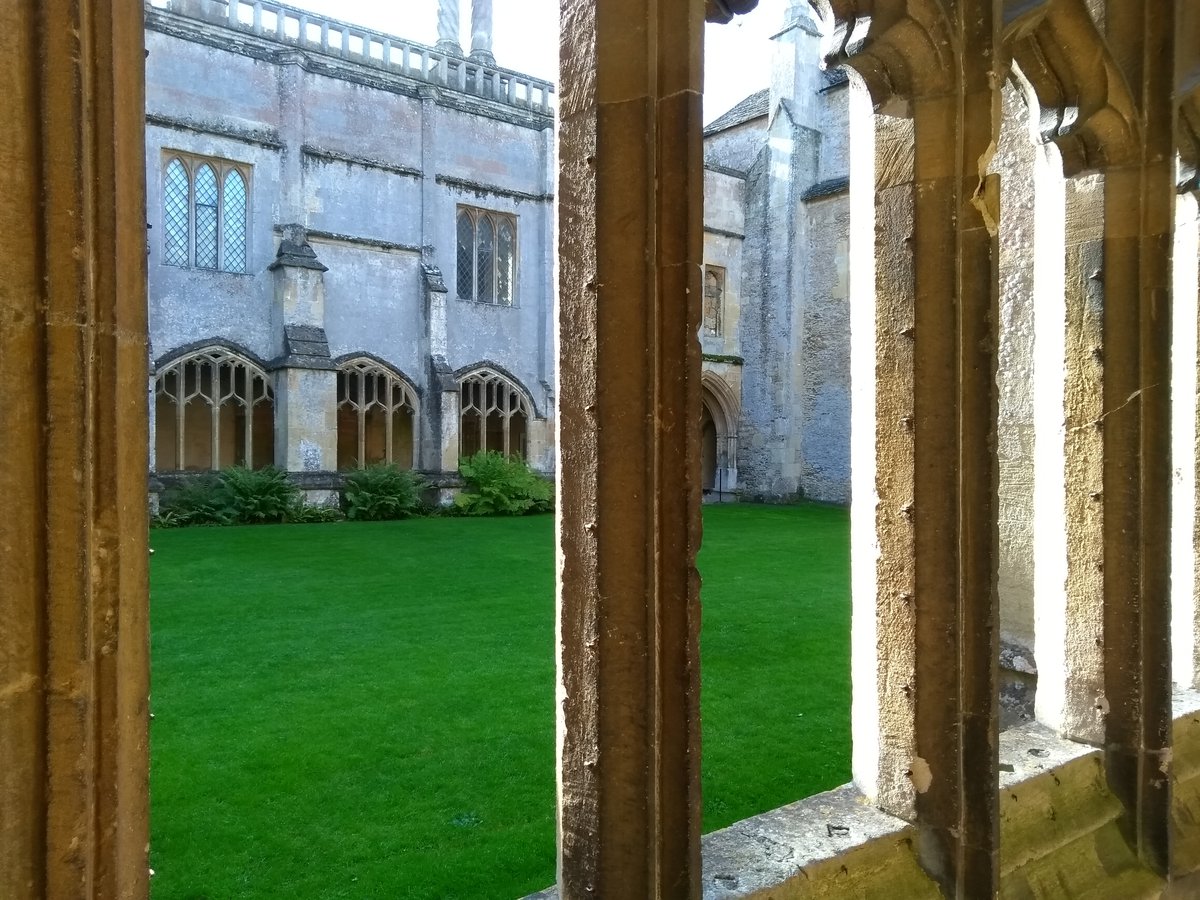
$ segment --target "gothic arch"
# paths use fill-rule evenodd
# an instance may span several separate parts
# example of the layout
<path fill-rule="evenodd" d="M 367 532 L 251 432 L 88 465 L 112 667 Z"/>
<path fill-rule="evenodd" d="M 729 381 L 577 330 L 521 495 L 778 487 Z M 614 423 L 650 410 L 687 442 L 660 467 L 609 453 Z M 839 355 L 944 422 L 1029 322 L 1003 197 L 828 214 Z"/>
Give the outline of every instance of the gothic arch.
<path fill-rule="evenodd" d="M 722 495 L 737 489 L 737 437 L 740 424 L 740 403 L 734 391 L 724 379 L 712 372 L 703 372 L 701 380 L 701 486 L 704 493 Z"/>
<path fill-rule="evenodd" d="M 481 366 L 466 371 L 458 377 L 460 389 L 459 426 L 459 457 L 468 457 L 481 450 L 493 451 L 529 459 L 529 428 L 535 413 L 531 398 L 519 381 L 491 366 Z"/>
<path fill-rule="evenodd" d="M 1128 84 L 1084 0 L 1037 0 L 1006 21 L 1003 40 L 1020 75 L 1036 99 L 1040 130 L 1045 141 L 1055 143 L 1062 155 L 1064 171 L 1069 177 L 1091 169 L 1131 163 L 1136 155 L 1138 132 L 1136 106 Z"/>
<path fill-rule="evenodd" d="M 361 468 L 380 462 L 406 468 L 415 468 L 418 456 L 417 436 L 420 408 L 418 391 L 410 379 L 384 360 L 367 353 L 351 353 L 337 357 L 337 464 L 339 469 Z"/>
<path fill-rule="evenodd" d="M 154 397 L 155 468 L 159 471 L 205 471 L 237 466 L 256 468 L 273 463 L 274 453 L 274 400 L 272 380 L 260 360 L 241 348 L 224 341 L 214 340 L 179 348 L 161 357 L 155 366 Z"/>

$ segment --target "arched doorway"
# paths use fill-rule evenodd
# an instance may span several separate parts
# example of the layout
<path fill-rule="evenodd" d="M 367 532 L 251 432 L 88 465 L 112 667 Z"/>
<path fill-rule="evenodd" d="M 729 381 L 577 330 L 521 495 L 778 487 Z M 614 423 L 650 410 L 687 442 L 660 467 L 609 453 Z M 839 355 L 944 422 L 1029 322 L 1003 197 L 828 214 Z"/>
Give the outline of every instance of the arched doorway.
<path fill-rule="evenodd" d="M 739 405 L 733 391 L 722 378 L 706 372 L 703 378 L 701 432 L 701 484 L 705 500 L 719 501 L 735 499 L 737 488 L 737 438 Z"/>
<path fill-rule="evenodd" d="M 717 489 L 717 438 L 715 424 L 707 402 L 702 404 L 701 445 L 701 456 L 702 490 L 706 495 Z"/>

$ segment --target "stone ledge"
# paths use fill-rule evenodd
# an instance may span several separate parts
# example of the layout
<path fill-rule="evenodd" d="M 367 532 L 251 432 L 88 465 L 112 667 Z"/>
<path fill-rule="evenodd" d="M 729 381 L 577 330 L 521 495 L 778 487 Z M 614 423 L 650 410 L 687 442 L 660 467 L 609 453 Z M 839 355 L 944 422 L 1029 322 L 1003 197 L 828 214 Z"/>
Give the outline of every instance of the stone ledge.
<path fill-rule="evenodd" d="M 1001 900 L 1064 900 L 1069 897 L 1118 898 L 1126 900 L 1199 896 L 1200 847 L 1200 692 L 1177 691 L 1174 698 L 1176 758 L 1176 847 L 1171 885 L 1142 865 L 1124 839 L 1120 828 L 1121 804 L 1106 786 L 1102 750 L 1063 739 L 1038 722 L 1022 725 L 1000 734 Z M 711 900 L 742 898 L 793 900 L 901 900 L 942 897 L 936 886 L 919 867 L 914 848 L 916 832 L 910 824 L 875 809 L 853 785 L 847 785 L 736 823 L 702 838 L 704 899 Z M 556 887 L 529 896 L 528 900 L 558 900 Z"/>

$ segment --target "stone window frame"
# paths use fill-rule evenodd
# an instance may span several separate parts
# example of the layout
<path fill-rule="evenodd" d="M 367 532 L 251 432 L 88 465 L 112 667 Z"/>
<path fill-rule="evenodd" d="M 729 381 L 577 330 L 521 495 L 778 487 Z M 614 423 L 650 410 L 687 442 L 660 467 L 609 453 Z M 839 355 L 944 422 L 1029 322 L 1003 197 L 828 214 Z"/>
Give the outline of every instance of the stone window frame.
<path fill-rule="evenodd" d="M 250 256 L 252 176 L 253 166 L 248 163 L 169 148 L 162 149 L 160 217 L 163 231 L 161 265 L 233 274 L 248 274 Z M 216 185 L 215 214 L 215 265 L 201 264 L 197 259 L 197 207 L 202 204 L 197 203 L 197 177 L 205 166 L 212 170 Z M 186 201 L 184 213 L 185 243 L 182 260 L 171 260 L 169 245 L 172 229 L 169 219 L 170 190 L 169 175 L 172 164 L 177 162 L 182 166 L 186 176 Z M 235 223 L 228 220 L 226 192 L 233 174 L 241 179 L 244 196 L 241 224 L 240 253 L 231 253 L 228 246 Z"/>
<path fill-rule="evenodd" d="M 461 300 L 502 307 L 517 307 L 519 276 L 520 243 L 518 217 L 513 214 L 464 205 L 457 205 L 455 219 L 455 284 L 457 297 Z M 493 236 L 491 258 L 487 265 L 491 275 L 490 296 L 481 296 L 479 274 L 481 249 L 479 240 L 482 224 L 487 224 Z M 501 268 L 498 250 L 500 233 L 503 226 L 511 230 L 511 270 L 509 278 L 507 299 L 501 296 Z M 464 264 L 467 252 L 463 244 L 462 231 L 464 220 L 469 222 L 471 233 L 470 257 L 472 261 L 469 272 Z M 467 276 L 471 280 L 468 287 Z"/>
<path fill-rule="evenodd" d="M 345 407 L 355 412 L 357 422 L 355 468 L 362 469 L 367 465 L 366 456 L 367 415 L 373 407 L 380 407 L 385 415 L 385 464 L 396 465 L 393 441 L 393 416 L 407 408 L 410 417 L 413 438 L 412 459 L 409 465 L 399 467 L 412 469 L 416 467 L 417 457 L 416 437 L 418 432 L 420 409 L 418 394 L 411 382 L 396 370 L 367 354 L 356 354 L 338 360 L 336 409 L 340 412 Z M 358 399 L 354 399 L 344 388 L 350 377 L 357 375 L 359 386 Z M 375 379 L 374 395 L 369 402 L 365 402 L 367 379 Z M 388 397 L 385 401 L 380 401 L 380 384 L 386 385 Z M 338 415 L 338 427 L 342 423 Z"/>
<path fill-rule="evenodd" d="M 487 420 L 492 413 L 498 413 L 502 419 L 502 452 L 506 457 L 515 455 L 528 462 L 529 456 L 529 432 L 534 416 L 534 407 L 527 393 L 515 379 L 488 366 L 470 369 L 459 377 L 459 434 L 460 456 L 466 456 L 462 451 L 465 428 L 464 420 L 468 413 L 475 413 L 479 418 L 479 449 L 487 449 Z M 518 414 L 523 415 L 525 424 L 524 445 L 514 452 L 511 447 L 511 424 L 513 416 Z M 481 384 L 478 404 L 474 399 L 467 403 L 468 384 Z M 504 389 L 503 395 L 496 393 L 497 402 L 493 404 L 487 400 L 489 385 Z"/>
<path fill-rule="evenodd" d="M 704 284 L 702 326 L 702 332 L 704 336 L 719 337 L 724 334 L 724 305 L 727 292 L 728 271 L 726 266 L 706 263 L 704 267 Z M 708 303 L 710 287 L 709 282 L 710 274 L 718 279 L 720 296 L 715 308 L 715 317 L 710 321 L 708 314 Z"/>
<path fill-rule="evenodd" d="M 186 408 L 189 403 L 200 401 L 207 403 L 211 411 L 209 471 L 220 471 L 222 467 L 220 455 L 221 437 L 221 412 L 228 404 L 240 407 L 247 421 L 243 434 L 242 465 L 253 469 L 254 442 L 253 411 L 262 403 L 270 404 L 274 420 L 274 391 L 271 377 L 259 363 L 235 349 L 219 344 L 207 344 L 201 347 L 182 353 L 157 369 L 154 376 L 155 418 L 157 422 L 159 398 L 166 398 L 173 402 L 175 409 L 175 457 L 177 468 L 163 471 L 186 471 Z M 195 389 L 189 389 L 189 367 L 196 367 Z M 202 366 L 208 368 L 208 382 L 209 390 L 205 390 Z M 228 391 L 224 387 L 224 372 L 227 368 L 230 372 Z M 237 375 L 239 368 L 245 373 L 239 389 Z M 158 444 L 156 431 L 155 454 L 157 468 Z"/>

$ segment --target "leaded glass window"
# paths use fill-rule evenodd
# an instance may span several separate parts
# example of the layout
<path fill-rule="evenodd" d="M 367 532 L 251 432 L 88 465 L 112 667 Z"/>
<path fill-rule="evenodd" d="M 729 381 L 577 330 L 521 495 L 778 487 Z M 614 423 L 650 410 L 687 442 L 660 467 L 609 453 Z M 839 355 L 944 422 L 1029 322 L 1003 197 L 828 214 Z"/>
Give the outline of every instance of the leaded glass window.
<path fill-rule="evenodd" d="M 190 233 L 189 214 L 190 177 L 187 168 L 180 159 L 174 158 L 168 163 L 164 183 L 164 262 L 171 265 L 184 266 L 188 264 L 188 252 Z"/>
<path fill-rule="evenodd" d="M 490 303 L 494 301 L 494 257 L 493 247 L 494 227 L 490 218 L 485 216 L 478 223 L 476 258 L 476 299 L 482 302 Z"/>
<path fill-rule="evenodd" d="M 199 158 L 177 153 L 168 162 L 164 173 L 163 194 L 163 225 L 164 235 L 163 262 L 167 264 L 245 273 L 248 263 L 249 221 L 249 181 L 246 167 L 224 160 Z"/>
<path fill-rule="evenodd" d="M 512 216 L 478 210 L 461 208 L 457 218 L 457 268 L 456 283 L 459 299 L 509 306 L 515 303 L 517 274 L 516 221 Z"/>
<path fill-rule="evenodd" d="M 468 211 L 463 211 L 458 214 L 457 231 L 457 288 L 459 297 L 465 299 L 474 299 L 474 264 L 475 230 L 474 219 Z"/>
<path fill-rule="evenodd" d="M 497 265 L 496 292 L 496 302 L 501 305 L 512 305 L 513 299 L 513 288 L 515 271 L 514 232 L 511 223 L 507 220 L 502 220 L 499 226 L 497 237 L 496 261 Z"/>
<path fill-rule="evenodd" d="M 460 456 L 467 457 L 483 449 L 523 458 L 528 456 L 528 424 L 531 417 L 530 405 L 524 393 L 508 378 L 486 367 L 465 376 L 460 383 Z"/>
<path fill-rule="evenodd" d="M 247 196 L 245 179 L 237 169 L 231 169 L 225 176 L 222 201 L 224 270 L 235 272 L 245 272 L 247 263 Z"/>
<path fill-rule="evenodd" d="M 217 240 L 218 218 L 217 210 L 218 198 L 218 191 L 216 175 L 210 165 L 202 165 L 197 171 L 195 183 L 195 204 L 196 226 L 195 249 L 195 266 L 202 268 L 216 269 L 218 264 Z"/>

